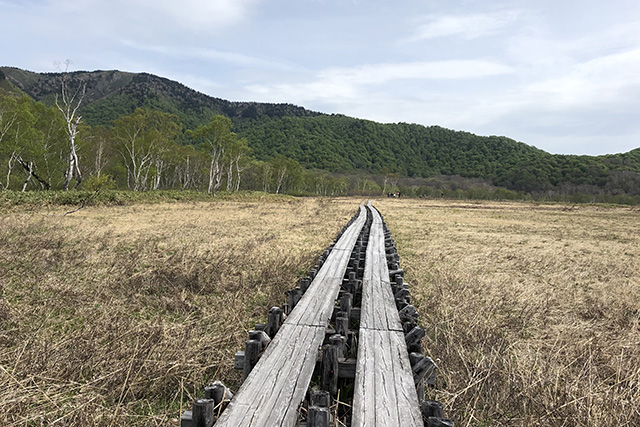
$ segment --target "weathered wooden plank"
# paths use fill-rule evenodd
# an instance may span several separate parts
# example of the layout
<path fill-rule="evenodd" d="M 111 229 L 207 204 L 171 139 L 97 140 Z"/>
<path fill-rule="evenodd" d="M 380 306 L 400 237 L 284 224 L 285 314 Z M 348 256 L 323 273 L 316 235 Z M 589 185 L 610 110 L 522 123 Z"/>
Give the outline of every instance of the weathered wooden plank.
<path fill-rule="evenodd" d="M 376 210 L 372 208 L 373 216 L 373 221 L 370 232 L 365 265 L 362 289 L 362 298 L 360 328 L 402 331 L 402 327 L 390 286 L 388 268 L 385 253 L 383 224 L 380 216 Z"/>
<path fill-rule="evenodd" d="M 408 357 L 404 344 L 403 332 L 360 329 L 359 352 L 357 361 L 353 408 L 352 426 L 423 426 L 419 403 Z"/>
<path fill-rule="evenodd" d="M 282 425 L 293 425 L 297 416 L 297 409 L 305 393 L 312 376 L 318 350 L 324 338 L 324 331 L 322 327 L 310 326 L 284 325 L 268 347 L 259 362 L 251 372 L 232 401 L 216 424 L 217 426 Z M 295 399 L 301 394 L 300 401 Z"/>
<path fill-rule="evenodd" d="M 408 355 L 403 330 L 390 286 L 388 270 L 384 244 L 385 240 L 382 221 L 377 211 L 372 208 L 373 220 L 370 232 L 363 280 L 361 318 L 352 415 L 352 426 L 423 426 L 423 422 Z"/>
<path fill-rule="evenodd" d="M 364 206 L 360 206 L 360 216 L 337 242 L 320 270 L 290 315 L 285 319 L 285 324 L 311 325 L 316 326 L 326 325 L 333 311 L 334 303 L 338 295 L 348 262 L 350 254 L 366 219 Z"/>
<path fill-rule="evenodd" d="M 262 426 L 294 426 L 297 418 L 297 410 L 305 395 L 311 379 L 320 347 L 345 273 L 349 257 L 365 221 L 364 206 L 361 206 L 358 218 L 346 231 L 338 241 L 309 286 L 307 290 L 281 327 L 216 424 L 223 427 Z"/>

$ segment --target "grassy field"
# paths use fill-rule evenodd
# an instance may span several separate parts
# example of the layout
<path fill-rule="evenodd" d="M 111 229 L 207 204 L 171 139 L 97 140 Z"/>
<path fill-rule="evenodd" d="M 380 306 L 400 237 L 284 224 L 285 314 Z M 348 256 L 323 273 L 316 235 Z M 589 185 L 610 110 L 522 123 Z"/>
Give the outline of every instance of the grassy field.
<path fill-rule="evenodd" d="M 253 196 L 242 199 L 89 207 L 65 217 L 68 207 L 10 206 L 0 212 L 0 425 L 147 426 L 177 426 L 179 414 L 210 379 L 221 379 L 234 389 L 240 377 L 232 369 L 234 352 L 242 348 L 248 328 L 265 319 L 270 306 L 282 304 L 284 296 L 356 210 L 359 200 Z M 640 251 L 640 211 L 625 208 L 383 199 L 376 203 L 394 234 L 416 305 L 427 332 L 423 347 L 440 365 L 438 388 L 427 393 L 443 402 L 457 425 L 640 425 Z"/>
<path fill-rule="evenodd" d="M 383 213 L 395 238 L 427 335 L 423 342 L 425 349 L 440 365 L 439 387 L 429 395 L 442 401 L 458 426 L 476 425 L 561 426 L 639 426 L 640 420 L 640 211 L 627 208 L 575 207 L 548 205 L 381 200 L 377 205 Z"/>
<path fill-rule="evenodd" d="M 183 404 L 188 404 L 210 379 L 221 379 L 233 386 L 238 384 L 238 375 L 232 370 L 234 352 L 242 348 L 248 330 L 258 321 L 265 321 L 269 306 L 282 304 L 285 295 L 358 208 L 356 203 L 334 203 L 326 199 L 296 199 L 288 197 L 263 197 L 259 200 L 153 204 L 88 208 L 64 217 L 67 207 L 26 212 L 15 209 L 2 213 L 0 224 L 0 425 L 100 425 L 176 425 Z"/>

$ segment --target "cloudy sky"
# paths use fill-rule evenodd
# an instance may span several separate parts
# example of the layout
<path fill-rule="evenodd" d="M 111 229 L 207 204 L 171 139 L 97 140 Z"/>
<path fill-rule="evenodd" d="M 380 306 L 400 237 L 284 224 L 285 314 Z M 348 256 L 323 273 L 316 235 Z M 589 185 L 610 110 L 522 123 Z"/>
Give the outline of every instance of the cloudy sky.
<path fill-rule="evenodd" d="M 434 125 L 486 135 L 504 135 L 556 154 L 599 154 L 623 152 L 640 147 L 640 3 L 636 0 L 508 0 L 421 0 L 0 0 L 0 27 L 3 33 L 0 64 L 42 72 L 56 71 L 55 62 L 73 61 L 70 70 L 118 69 L 124 71 L 152 73 L 178 81 L 207 94 L 230 100 L 285 102 L 328 113 L 336 113 L 383 122 L 404 122 Z"/>

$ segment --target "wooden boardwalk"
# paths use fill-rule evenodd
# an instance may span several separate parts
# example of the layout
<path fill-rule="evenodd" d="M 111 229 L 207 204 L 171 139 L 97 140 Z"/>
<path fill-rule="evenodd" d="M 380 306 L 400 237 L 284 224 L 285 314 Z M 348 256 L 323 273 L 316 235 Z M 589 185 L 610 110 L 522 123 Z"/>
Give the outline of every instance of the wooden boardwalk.
<path fill-rule="evenodd" d="M 424 425 L 410 363 L 401 322 L 391 289 L 385 249 L 385 238 L 382 220 L 376 209 L 372 208 L 373 217 L 367 249 L 362 289 L 362 302 L 352 421 L 352 427 L 363 426 L 411 427 Z"/>
<path fill-rule="evenodd" d="M 292 427 L 296 425 L 299 405 L 303 401 L 312 377 L 319 349 L 325 336 L 325 331 L 331 317 L 351 253 L 366 219 L 366 209 L 361 205 L 359 215 L 338 241 L 309 287 L 282 326 L 215 425 L 230 427 L 257 426 L 282 427 Z"/>
<path fill-rule="evenodd" d="M 424 399 L 424 385 L 435 385 L 435 371 L 437 367 L 431 358 L 423 355 L 420 340 L 425 336 L 425 329 L 418 325 L 418 312 L 410 303 L 409 286 L 403 279 L 403 270 L 399 269 L 397 249 L 380 213 L 370 205 L 361 204 L 358 214 L 340 234 L 338 240 L 326 250 L 308 276 L 300 279 L 300 286 L 287 292 L 288 303 L 269 310 L 269 324 L 257 324 L 245 344 L 245 351 L 236 353 L 236 369 L 242 369 L 245 380 L 234 397 L 219 381 L 205 388 L 205 398 L 194 400 L 193 410 L 183 413 L 182 427 L 227 427 L 294 427 L 299 426 L 322 427 L 338 424 L 353 427 L 453 427 L 453 422 L 445 418 L 442 403 Z M 310 388 L 312 378 L 320 378 L 317 384 Z M 282 324 L 281 314 L 291 311 Z"/>

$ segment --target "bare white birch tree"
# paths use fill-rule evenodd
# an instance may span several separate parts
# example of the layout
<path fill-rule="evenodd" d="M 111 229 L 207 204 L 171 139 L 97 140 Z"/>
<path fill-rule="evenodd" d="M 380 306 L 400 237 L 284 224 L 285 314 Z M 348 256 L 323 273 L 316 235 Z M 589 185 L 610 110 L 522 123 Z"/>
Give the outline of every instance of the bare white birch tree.
<path fill-rule="evenodd" d="M 261 175 L 263 183 L 263 191 L 265 192 L 269 192 L 270 190 L 270 185 L 272 178 L 273 171 L 271 167 L 271 164 L 267 162 L 263 162 L 261 166 L 262 166 L 261 171 Z"/>
<path fill-rule="evenodd" d="M 290 160 L 283 156 L 279 156 L 269 160 L 273 171 L 275 182 L 275 193 L 279 194 L 283 187 L 286 178 L 289 172 L 291 164 Z"/>
<path fill-rule="evenodd" d="M 9 157 L 8 161 L 7 162 L 7 167 L 6 184 L 4 185 L 4 189 L 9 189 L 11 174 L 14 167 L 16 163 L 18 158 L 18 155 L 14 150 Z"/>
<path fill-rule="evenodd" d="M 146 191 L 149 186 L 149 177 L 152 167 L 156 166 L 154 179 L 150 187 L 155 189 L 159 186 L 162 174 L 165 169 L 166 163 L 162 156 L 167 152 L 177 148 L 174 140 L 181 129 L 176 116 L 158 111 L 154 111 L 138 108 L 130 115 L 121 117 L 115 121 L 113 131 L 117 149 L 121 154 L 127 169 L 127 183 L 130 190 L 137 191 Z"/>
<path fill-rule="evenodd" d="M 150 167 L 153 155 L 149 142 L 145 137 L 145 132 L 147 124 L 146 110 L 137 109 L 133 114 L 119 118 L 114 123 L 114 134 L 117 145 L 117 149 L 120 153 L 124 161 L 127 172 L 127 185 L 130 190 L 135 191 L 143 191 L 145 188 L 145 183 L 143 182 L 145 170 Z"/>
<path fill-rule="evenodd" d="M 25 97 L 18 99 L 10 97 L 1 97 L 0 102 L 0 157 L 6 167 L 6 183 L 0 183 L 0 187 L 4 189 L 10 189 L 12 172 L 17 165 L 22 165 L 28 173 L 26 184 L 23 184 L 23 191 L 29 183 L 32 175 L 41 181 L 35 174 L 35 164 L 34 155 L 41 138 L 38 132 L 34 129 L 35 119 L 31 109 L 31 101 Z M 29 158 L 27 162 L 22 159 L 26 152 Z"/>
<path fill-rule="evenodd" d="M 280 165 L 276 173 L 276 189 L 275 194 L 279 194 L 280 191 L 285 178 L 287 173 L 287 164 L 282 164 L 284 165 Z"/>
<path fill-rule="evenodd" d="M 98 179 L 101 175 L 103 170 L 107 164 L 107 160 L 105 154 L 106 140 L 103 138 L 98 138 L 98 139 L 95 145 L 95 154 L 94 165 L 95 175 Z"/>
<path fill-rule="evenodd" d="M 61 112 L 66 123 L 66 129 L 69 145 L 68 166 L 65 175 L 63 189 L 67 191 L 72 179 L 76 179 L 75 188 L 82 182 L 82 175 L 79 166 L 79 161 L 77 153 L 76 138 L 78 134 L 78 128 L 82 119 L 78 112 L 84 98 L 86 91 L 86 83 L 80 84 L 73 90 L 69 87 L 68 78 L 68 68 L 71 62 L 68 59 L 65 63 L 65 70 L 62 74 L 61 95 L 61 100 L 56 94 L 55 104 L 59 111 Z"/>
<path fill-rule="evenodd" d="M 16 102 L 10 98 L 5 98 L 0 105 L 0 153 L 4 153 L 6 151 L 8 155 L 7 166 L 6 184 L 0 183 L 3 189 L 9 189 L 10 177 L 17 158 L 15 147 L 9 147 L 9 131 L 16 123 L 18 116 L 18 114 L 15 108 Z"/>
<path fill-rule="evenodd" d="M 226 157 L 227 165 L 227 184 L 226 191 L 238 191 L 240 185 L 241 173 L 245 168 L 240 166 L 241 161 L 243 160 L 250 151 L 246 138 L 237 138 L 229 144 L 228 153 Z"/>
<path fill-rule="evenodd" d="M 240 187 L 241 178 L 241 174 L 247 167 L 247 162 L 243 162 L 243 166 L 242 167 L 240 166 L 241 162 L 237 159 L 235 163 L 236 167 L 236 179 L 235 192 L 239 191 Z"/>
<path fill-rule="evenodd" d="M 219 188 L 222 182 L 223 170 L 223 160 L 226 152 L 229 146 L 235 138 L 235 134 L 231 131 L 232 123 L 230 119 L 220 115 L 215 115 L 208 124 L 202 125 L 195 130 L 191 134 L 196 141 L 200 141 L 207 148 L 210 158 L 209 176 L 208 193 L 214 195 Z"/>

